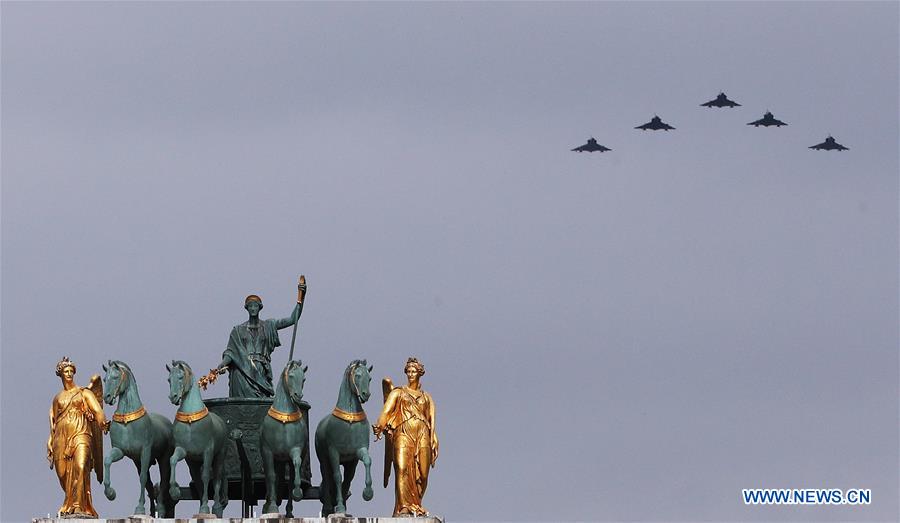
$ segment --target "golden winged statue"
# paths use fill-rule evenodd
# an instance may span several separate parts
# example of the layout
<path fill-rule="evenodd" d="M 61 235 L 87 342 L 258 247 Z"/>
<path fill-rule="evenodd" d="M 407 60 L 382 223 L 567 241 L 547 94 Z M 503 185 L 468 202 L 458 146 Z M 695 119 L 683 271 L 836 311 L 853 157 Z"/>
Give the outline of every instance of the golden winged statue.
<path fill-rule="evenodd" d="M 429 471 L 435 465 L 439 448 L 435 427 L 435 407 L 431 396 L 421 388 L 419 381 L 425 373 L 424 365 L 415 358 L 409 358 L 404 368 L 408 381 L 407 386 L 395 387 L 390 378 L 383 378 L 382 387 L 385 398 L 382 413 L 372 428 L 377 440 L 383 434 L 387 435 L 386 440 L 384 466 L 384 484 L 386 488 L 392 468 L 395 475 L 395 499 L 394 516 L 406 515 L 421 516 L 429 513 L 421 504 L 427 487 Z"/>
<path fill-rule="evenodd" d="M 103 480 L 103 450 L 102 435 L 108 425 L 101 406 L 102 393 L 102 382 L 99 375 L 92 376 L 87 387 L 78 387 L 74 381 L 76 365 L 65 356 L 57 365 L 56 374 L 62 379 L 63 389 L 53 399 L 49 414 L 50 432 L 47 444 L 47 457 L 51 469 L 55 469 L 66 498 L 58 512 L 60 516 L 98 517 L 92 503 L 90 473 L 93 468 L 99 482 Z"/>

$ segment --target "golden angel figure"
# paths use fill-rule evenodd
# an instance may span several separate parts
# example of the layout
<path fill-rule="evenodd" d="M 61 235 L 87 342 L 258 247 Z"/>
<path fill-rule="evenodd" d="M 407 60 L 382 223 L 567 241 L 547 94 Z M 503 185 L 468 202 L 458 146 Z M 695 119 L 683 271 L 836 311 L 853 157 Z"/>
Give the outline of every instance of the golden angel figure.
<path fill-rule="evenodd" d="M 392 467 L 395 475 L 395 505 L 393 515 L 427 515 L 428 511 L 421 505 L 427 486 L 429 470 L 434 466 L 437 459 L 439 446 L 435 428 L 435 407 L 431 396 L 420 388 L 420 379 L 425 373 L 425 366 L 415 358 L 408 358 L 404 369 L 409 385 L 395 388 L 389 378 L 384 378 L 383 385 L 385 400 L 382 412 L 373 428 L 377 440 L 383 434 L 387 434 L 385 452 L 384 483 L 386 488 Z"/>
<path fill-rule="evenodd" d="M 90 472 L 93 467 L 99 482 L 103 480 L 103 454 L 102 433 L 107 425 L 100 401 L 102 397 L 102 382 L 98 375 L 93 376 L 88 387 L 79 387 L 74 382 L 75 364 L 65 356 L 57 365 L 56 373 L 62 380 L 63 390 L 54 397 L 50 410 L 50 434 L 47 444 L 47 458 L 51 467 L 55 469 L 66 498 L 59 510 L 59 516 L 98 517 L 93 505 L 91 495 Z"/>

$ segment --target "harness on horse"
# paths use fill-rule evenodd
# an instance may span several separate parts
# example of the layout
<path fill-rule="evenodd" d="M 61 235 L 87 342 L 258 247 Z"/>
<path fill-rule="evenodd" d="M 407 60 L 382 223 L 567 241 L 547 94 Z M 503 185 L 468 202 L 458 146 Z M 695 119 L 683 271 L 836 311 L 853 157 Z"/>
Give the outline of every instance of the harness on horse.
<path fill-rule="evenodd" d="M 145 407 L 142 405 L 138 410 L 128 413 L 113 413 L 113 421 L 127 425 L 127 423 L 132 422 L 143 417 L 146 413 Z"/>

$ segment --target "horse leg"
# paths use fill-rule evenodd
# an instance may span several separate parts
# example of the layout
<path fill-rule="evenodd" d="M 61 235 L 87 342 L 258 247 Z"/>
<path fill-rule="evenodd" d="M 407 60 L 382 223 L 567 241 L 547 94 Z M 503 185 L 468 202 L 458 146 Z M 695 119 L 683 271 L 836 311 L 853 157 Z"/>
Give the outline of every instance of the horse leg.
<path fill-rule="evenodd" d="M 146 513 L 145 508 L 145 489 L 149 482 L 150 495 L 153 496 L 152 487 L 152 482 L 149 481 L 148 473 L 150 461 L 151 450 L 151 446 L 148 442 L 142 449 L 139 462 L 135 459 L 135 464 L 138 469 L 140 485 L 140 493 L 138 503 L 133 513 L 137 515 L 143 515 Z"/>
<path fill-rule="evenodd" d="M 160 481 L 157 490 L 157 517 L 169 518 L 174 517 L 174 504 L 169 493 L 169 486 L 170 464 L 169 460 L 170 456 L 166 453 L 157 459 Z"/>
<path fill-rule="evenodd" d="M 350 462 L 343 465 L 343 481 L 341 485 L 341 491 L 345 501 L 346 502 L 352 494 L 350 489 L 356 470 L 358 460 L 353 460 Z"/>
<path fill-rule="evenodd" d="M 187 453 L 185 449 L 181 447 L 176 447 L 173 452 L 169 461 L 170 465 L 169 484 L 169 493 L 172 500 L 176 503 L 181 497 L 181 491 L 177 481 L 176 474 L 177 463 L 181 460 L 184 459 Z"/>
<path fill-rule="evenodd" d="M 357 450 L 357 457 L 364 464 L 366 476 L 365 479 L 365 487 L 363 493 L 363 498 L 366 502 L 373 498 L 373 494 L 371 472 L 371 459 L 367 448 L 363 447 Z"/>
<path fill-rule="evenodd" d="M 303 494 L 301 486 L 301 473 L 302 451 L 301 447 L 293 447 L 290 452 L 290 454 L 293 466 L 293 475 L 292 473 L 294 487 L 291 493 L 290 499 L 291 498 L 296 501 L 300 501 L 303 497 Z"/>
<path fill-rule="evenodd" d="M 225 452 L 224 448 L 220 448 L 218 454 L 214 456 L 213 465 L 214 498 L 213 509 L 213 513 L 220 519 L 223 515 L 224 508 L 227 503 L 227 486 L 223 471 L 224 459 Z"/>
<path fill-rule="evenodd" d="M 277 491 L 276 476 L 273 451 L 265 445 L 261 445 L 260 452 L 265 475 L 266 489 L 266 500 L 262 510 L 264 514 L 278 513 Z"/>
<path fill-rule="evenodd" d="M 285 515 L 288 518 L 293 518 L 293 498 L 289 495 L 287 498 L 286 508 Z M 293 481 L 293 469 L 289 467 L 289 475 L 288 473 L 289 481 L 290 485 Z"/>
<path fill-rule="evenodd" d="M 124 453 L 120 448 L 113 446 L 109 454 L 104 460 L 104 478 L 103 482 L 104 486 L 104 492 L 107 499 L 111 501 L 116 498 L 116 491 L 110 484 L 110 467 L 111 463 L 119 461 L 124 457 Z"/>
<path fill-rule="evenodd" d="M 334 512 L 334 500 L 331 491 L 331 484 L 332 478 L 326 451 L 322 450 L 325 444 L 319 442 L 317 437 L 316 444 L 316 453 L 320 466 L 321 481 L 320 485 L 319 494 L 320 500 L 322 504 L 322 516 L 325 517 Z"/>
<path fill-rule="evenodd" d="M 201 475 L 201 495 L 199 513 L 202 514 L 207 514 L 211 513 L 208 503 L 208 490 L 211 473 L 213 457 L 213 445 L 209 444 L 203 451 L 203 457 Z"/>
<path fill-rule="evenodd" d="M 346 513 L 346 508 L 342 491 L 342 481 L 340 465 L 340 455 L 338 450 L 332 447 L 329 447 L 328 452 L 328 458 L 332 476 L 334 497 L 335 501 L 334 510 L 338 513 Z"/>

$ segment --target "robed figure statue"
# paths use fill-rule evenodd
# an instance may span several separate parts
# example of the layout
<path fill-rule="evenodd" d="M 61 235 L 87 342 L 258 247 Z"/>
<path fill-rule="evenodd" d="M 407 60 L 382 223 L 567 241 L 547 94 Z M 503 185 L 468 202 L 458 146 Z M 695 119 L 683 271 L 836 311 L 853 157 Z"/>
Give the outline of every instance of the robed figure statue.
<path fill-rule="evenodd" d="M 385 488 L 392 468 L 395 475 L 395 497 L 394 516 L 406 515 L 417 516 L 428 515 L 428 511 L 421 505 L 427 486 L 430 469 L 434 466 L 438 456 L 439 445 L 435 429 L 435 405 L 430 395 L 420 388 L 420 379 L 425 373 L 425 366 L 415 358 L 409 358 L 404 368 L 408 381 L 408 385 L 395 388 L 389 378 L 383 378 L 385 401 L 382 412 L 372 430 L 378 440 L 382 434 L 387 434 L 385 452 L 384 483 Z"/>
<path fill-rule="evenodd" d="M 306 290 L 305 279 L 298 286 L 298 301 L 291 315 L 285 318 L 261 320 L 259 314 L 263 307 L 261 297 L 250 294 L 245 300 L 245 308 L 249 315 L 248 320 L 232 328 L 227 345 L 217 370 L 220 374 L 227 369 L 229 373 L 229 396 L 235 398 L 274 397 L 273 380 L 271 366 L 271 353 L 281 345 L 278 330 L 294 325 L 302 314 L 303 300 Z"/>
<path fill-rule="evenodd" d="M 79 387 L 74 382 L 75 364 L 65 356 L 57 365 L 56 373 L 62 380 L 63 389 L 53 399 L 49 414 L 50 434 L 47 445 L 47 457 L 51 468 L 55 468 L 65 499 L 58 512 L 61 517 L 97 518 L 97 513 L 92 504 L 90 474 L 93 468 L 99 482 L 103 480 L 103 452 L 102 433 L 107 425 L 100 401 L 102 394 L 102 383 L 98 374 L 93 376 L 88 387 Z"/>

